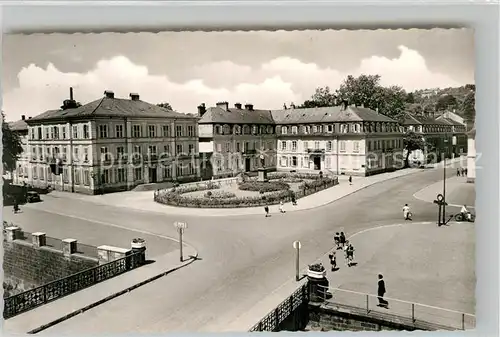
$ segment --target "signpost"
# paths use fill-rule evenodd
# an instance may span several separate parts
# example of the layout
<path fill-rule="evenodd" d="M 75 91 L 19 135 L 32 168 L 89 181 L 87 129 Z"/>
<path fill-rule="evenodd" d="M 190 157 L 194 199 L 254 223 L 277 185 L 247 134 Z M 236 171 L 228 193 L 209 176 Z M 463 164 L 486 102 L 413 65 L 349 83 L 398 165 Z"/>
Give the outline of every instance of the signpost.
<path fill-rule="evenodd" d="M 296 281 L 300 281 L 300 277 L 299 272 L 300 272 L 299 253 L 301 248 L 301 244 L 300 241 L 294 241 L 293 243 L 293 247 L 296 251 Z"/>
<path fill-rule="evenodd" d="M 188 226 L 186 222 L 181 222 L 177 221 L 175 222 L 174 223 L 174 227 L 175 226 L 179 234 L 180 253 L 180 262 L 183 262 L 183 241 L 182 243 L 183 238 L 183 234 L 185 229 L 187 229 Z"/>

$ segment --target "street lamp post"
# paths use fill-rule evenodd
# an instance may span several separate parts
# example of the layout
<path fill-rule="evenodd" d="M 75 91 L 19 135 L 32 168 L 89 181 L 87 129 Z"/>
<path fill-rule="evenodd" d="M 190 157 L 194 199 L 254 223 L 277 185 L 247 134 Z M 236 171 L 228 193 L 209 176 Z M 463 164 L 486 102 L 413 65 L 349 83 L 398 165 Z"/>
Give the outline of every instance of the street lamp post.
<path fill-rule="evenodd" d="M 293 247 L 296 251 L 296 259 L 295 263 L 296 275 L 296 281 L 299 281 L 300 279 L 300 253 L 301 245 L 300 241 L 294 241 L 293 243 Z"/>
<path fill-rule="evenodd" d="M 180 254 L 180 262 L 183 262 L 183 236 L 184 230 L 188 227 L 186 222 L 180 222 L 176 221 L 175 223 L 174 221 L 174 226 L 175 226 L 179 234 Z"/>
<path fill-rule="evenodd" d="M 443 226 L 446 222 L 446 218 L 445 220 L 446 214 L 445 210 L 446 202 L 446 153 L 447 147 L 445 146 L 444 148 L 445 150 L 443 162 L 443 191 L 442 196 L 443 194 L 442 207 L 442 222 Z M 447 135 L 445 135 L 444 141 L 444 145 L 448 143 Z"/>

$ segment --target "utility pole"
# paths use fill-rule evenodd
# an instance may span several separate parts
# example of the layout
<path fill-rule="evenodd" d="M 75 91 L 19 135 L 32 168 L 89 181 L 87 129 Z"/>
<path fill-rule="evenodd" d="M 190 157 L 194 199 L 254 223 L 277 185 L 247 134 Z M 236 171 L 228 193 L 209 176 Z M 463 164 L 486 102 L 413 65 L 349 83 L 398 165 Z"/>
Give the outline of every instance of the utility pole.
<path fill-rule="evenodd" d="M 299 281 L 300 279 L 300 253 L 301 245 L 300 241 L 294 241 L 293 244 L 293 248 L 295 249 L 296 253 L 295 265 L 296 277 L 296 281 Z"/>
<path fill-rule="evenodd" d="M 184 231 L 188 226 L 186 222 L 180 222 L 176 221 L 175 223 L 174 221 L 174 226 L 175 226 L 179 234 L 179 245 L 180 253 L 180 262 L 182 262 L 184 261 L 183 256 L 183 233 Z"/>

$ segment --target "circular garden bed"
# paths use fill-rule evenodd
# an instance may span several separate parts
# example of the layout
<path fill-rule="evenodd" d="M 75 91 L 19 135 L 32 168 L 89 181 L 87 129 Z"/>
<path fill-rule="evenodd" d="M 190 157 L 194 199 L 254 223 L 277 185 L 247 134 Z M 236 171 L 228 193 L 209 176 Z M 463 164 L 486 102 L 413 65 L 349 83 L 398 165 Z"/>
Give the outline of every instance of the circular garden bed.
<path fill-rule="evenodd" d="M 256 178 L 246 179 L 238 184 L 238 188 L 234 191 L 227 190 L 218 183 L 213 181 L 183 185 L 169 189 L 160 190 L 155 193 L 154 200 L 159 203 L 179 207 L 206 208 L 228 208 L 255 207 L 278 204 L 280 201 L 287 202 L 291 201 L 293 195 L 297 199 L 320 191 L 338 184 L 338 177 L 321 177 L 318 175 L 272 173 L 268 175 L 270 182 L 259 182 Z M 241 196 L 237 195 L 237 190 L 245 191 L 256 192 L 255 195 L 247 195 Z M 292 189 L 288 183 L 296 183 L 296 188 Z M 204 193 L 191 193 L 204 191 Z"/>

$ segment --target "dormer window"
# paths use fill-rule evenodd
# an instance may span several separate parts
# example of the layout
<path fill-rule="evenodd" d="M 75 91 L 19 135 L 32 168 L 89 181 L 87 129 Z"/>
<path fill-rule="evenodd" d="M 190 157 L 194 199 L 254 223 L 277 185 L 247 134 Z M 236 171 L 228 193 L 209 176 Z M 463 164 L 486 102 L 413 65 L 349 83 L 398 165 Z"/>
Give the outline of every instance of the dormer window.
<path fill-rule="evenodd" d="M 242 134 L 241 133 L 241 126 L 237 125 L 234 126 L 234 131 L 236 135 Z"/>
<path fill-rule="evenodd" d="M 267 133 L 269 134 L 273 134 L 273 127 L 272 126 L 268 126 L 267 129 Z"/>
<path fill-rule="evenodd" d="M 287 134 L 287 127 L 286 126 L 282 126 L 281 129 L 281 134 Z"/>
<path fill-rule="evenodd" d="M 348 125 L 346 124 L 341 124 L 341 133 L 348 133 Z"/>
<path fill-rule="evenodd" d="M 318 129 L 316 125 L 315 124 L 312 128 L 312 132 L 315 133 L 319 132 L 318 131 Z"/>
<path fill-rule="evenodd" d="M 256 135 L 258 132 L 258 127 L 254 125 L 253 127 L 252 125 L 252 134 Z"/>
<path fill-rule="evenodd" d="M 222 127 L 220 125 L 216 125 L 215 128 L 215 133 L 219 135 L 222 134 Z"/>
<path fill-rule="evenodd" d="M 228 125 L 224 125 L 223 128 L 223 134 L 226 135 L 230 134 L 230 126 Z"/>
<path fill-rule="evenodd" d="M 260 134 L 265 134 L 266 132 L 265 126 L 261 126 L 260 129 Z"/>
<path fill-rule="evenodd" d="M 298 132 L 298 127 L 296 126 L 292 126 L 291 129 L 292 134 L 297 134 Z"/>

